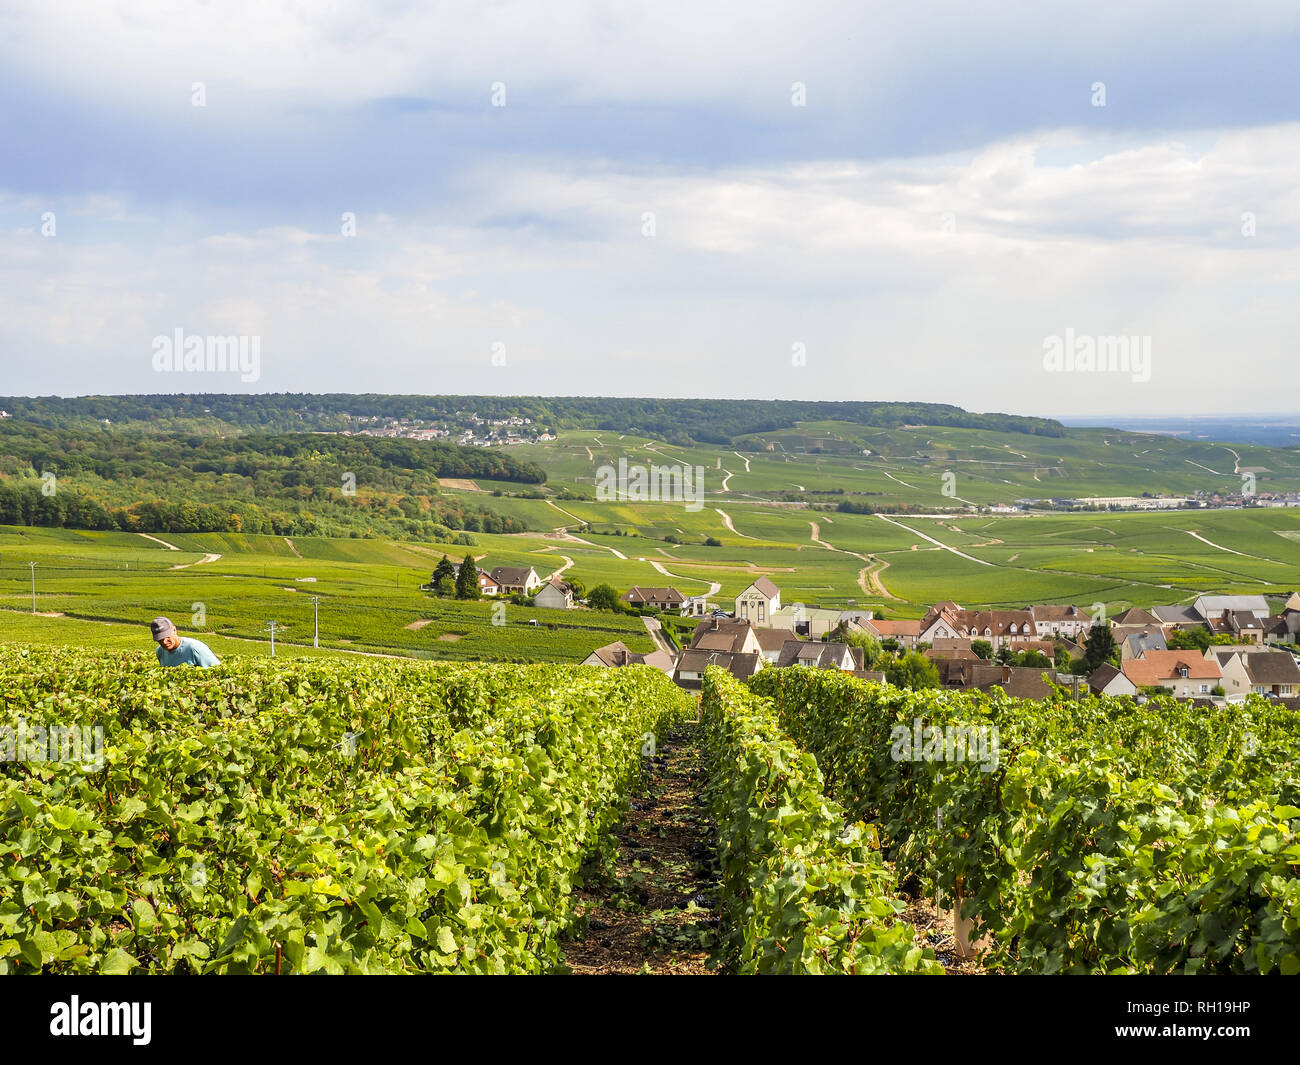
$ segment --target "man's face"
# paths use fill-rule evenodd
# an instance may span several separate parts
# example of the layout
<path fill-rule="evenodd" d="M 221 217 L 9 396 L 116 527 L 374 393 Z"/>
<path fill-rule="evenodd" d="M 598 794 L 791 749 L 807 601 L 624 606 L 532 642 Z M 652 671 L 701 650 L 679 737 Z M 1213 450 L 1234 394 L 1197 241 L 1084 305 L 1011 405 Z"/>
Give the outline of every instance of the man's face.
<path fill-rule="evenodd" d="M 180 638 L 178 634 L 174 632 L 158 641 L 167 651 L 174 651 L 180 646 Z"/>

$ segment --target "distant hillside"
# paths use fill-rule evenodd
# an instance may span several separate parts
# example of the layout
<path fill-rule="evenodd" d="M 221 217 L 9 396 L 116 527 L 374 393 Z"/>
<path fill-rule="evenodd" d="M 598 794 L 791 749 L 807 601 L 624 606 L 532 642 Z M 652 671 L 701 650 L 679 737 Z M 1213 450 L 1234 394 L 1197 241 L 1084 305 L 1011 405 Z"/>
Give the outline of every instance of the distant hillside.
<path fill-rule="evenodd" d="M 694 442 L 731 445 L 737 437 L 792 428 L 803 421 L 836 421 L 883 428 L 915 425 L 985 429 L 1008 433 L 1061 437 L 1065 428 L 1055 420 L 994 413 L 972 413 L 948 404 L 808 401 L 546 397 L 444 396 L 349 394 L 278 394 L 254 395 L 229 394 L 0 398 L 0 408 L 19 418 L 48 427 L 74 428 L 104 422 L 152 431 L 237 432 L 336 431 L 357 428 L 356 418 L 378 418 L 460 422 L 468 411 L 488 420 L 520 417 L 554 429 L 592 429 L 643 434 L 682 445 Z"/>
<path fill-rule="evenodd" d="M 45 427 L 13 417 L 0 419 L 0 524 L 159 532 L 232 532 L 301 535 L 379 535 L 445 541 L 460 532 L 519 532 L 527 523 L 464 498 L 441 494 L 437 478 L 482 478 L 527 486 L 544 484 L 547 474 L 538 466 L 498 449 L 463 447 L 445 442 L 303 433 L 286 434 L 250 433 L 226 436 L 143 432 L 129 426 Z M 48 473 L 56 478 L 49 490 L 41 477 Z"/>

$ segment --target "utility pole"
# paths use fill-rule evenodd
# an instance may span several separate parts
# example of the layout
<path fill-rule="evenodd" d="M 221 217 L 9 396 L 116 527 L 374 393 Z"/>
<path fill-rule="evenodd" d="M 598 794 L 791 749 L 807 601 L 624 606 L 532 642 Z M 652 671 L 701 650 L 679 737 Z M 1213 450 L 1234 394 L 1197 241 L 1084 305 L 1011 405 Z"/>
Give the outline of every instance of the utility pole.
<path fill-rule="evenodd" d="M 32 614 L 36 615 L 36 593 L 35 570 L 36 563 L 32 561 L 28 563 L 31 569 L 32 601 Z"/>
<path fill-rule="evenodd" d="M 270 657 L 275 658 L 275 636 L 277 631 L 277 627 L 284 628 L 288 626 L 279 625 L 278 621 L 272 620 L 268 623 L 268 627 L 270 634 Z"/>
<path fill-rule="evenodd" d="M 319 596 L 312 596 L 314 612 L 314 628 L 313 647 L 319 648 L 319 631 L 318 610 Z"/>

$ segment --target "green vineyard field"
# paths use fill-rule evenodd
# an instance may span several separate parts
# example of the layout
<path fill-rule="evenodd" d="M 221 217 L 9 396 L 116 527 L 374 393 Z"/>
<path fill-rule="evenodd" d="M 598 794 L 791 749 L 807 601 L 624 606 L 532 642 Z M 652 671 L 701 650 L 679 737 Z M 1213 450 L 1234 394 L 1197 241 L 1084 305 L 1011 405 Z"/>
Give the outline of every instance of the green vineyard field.
<path fill-rule="evenodd" d="M 932 951 L 915 946 L 911 928 L 898 919 L 897 887 L 892 870 L 882 862 L 873 830 L 859 822 L 847 824 L 843 811 L 823 794 L 821 774 L 813 757 L 800 751 L 780 729 L 769 700 L 756 696 L 719 667 L 707 668 L 702 708 L 707 730 L 706 749 L 711 770 L 710 797 L 719 828 L 725 938 L 723 954 L 730 971 L 745 973 L 822 974 L 941 973 Z"/>
<path fill-rule="evenodd" d="M 783 728 L 818 761 L 830 797 L 843 804 L 849 816 L 874 823 L 899 877 L 936 886 L 974 924 L 973 935 L 986 941 L 985 964 L 1002 971 L 1037 973 L 1300 973 L 1300 777 L 1297 773 L 1300 714 L 1262 700 L 1213 709 L 1161 698 L 1140 706 L 1127 699 L 1031 702 L 975 693 L 906 691 L 830 672 L 798 669 L 766 670 L 751 680 L 755 692 L 772 700 Z M 900 736 L 935 728 L 930 755 L 944 750 L 939 730 L 997 729 L 997 757 L 980 761 L 900 756 Z"/>
<path fill-rule="evenodd" d="M 655 670 L 331 662 L 229 663 L 208 671 L 158 669 L 149 656 L 6 650 L 0 653 L 1 726 L 28 736 L 53 724 L 103 728 L 102 765 L 17 758 L 0 763 L 0 972 L 153 973 L 544 972 L 559 963 L 558 938 L 572 920 L 570 896 L 585 863 L 607 852 L 651 735 L 695 712 L 694 702 Z"/>

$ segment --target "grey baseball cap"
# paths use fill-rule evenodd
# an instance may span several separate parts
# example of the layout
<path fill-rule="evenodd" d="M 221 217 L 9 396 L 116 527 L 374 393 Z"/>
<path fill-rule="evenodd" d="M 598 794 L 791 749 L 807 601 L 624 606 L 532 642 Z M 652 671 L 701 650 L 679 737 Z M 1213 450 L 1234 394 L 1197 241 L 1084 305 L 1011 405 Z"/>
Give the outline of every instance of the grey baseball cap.
<path fill-rule="evenodd" d="M 167 617 L 156 617 L 151 624 L 151 629 L 153 637 L 156 641 L 160 641 L 171 636 L 176 634 L 176 629 L 173 623 Z"/>

